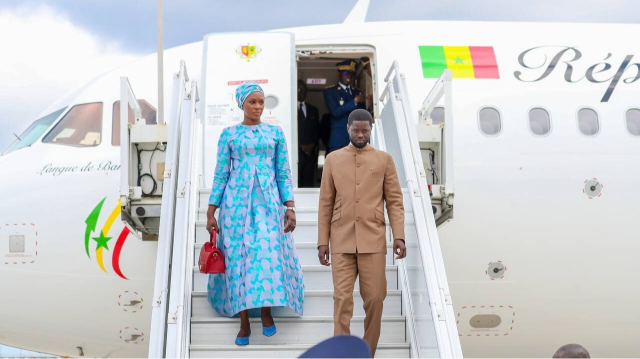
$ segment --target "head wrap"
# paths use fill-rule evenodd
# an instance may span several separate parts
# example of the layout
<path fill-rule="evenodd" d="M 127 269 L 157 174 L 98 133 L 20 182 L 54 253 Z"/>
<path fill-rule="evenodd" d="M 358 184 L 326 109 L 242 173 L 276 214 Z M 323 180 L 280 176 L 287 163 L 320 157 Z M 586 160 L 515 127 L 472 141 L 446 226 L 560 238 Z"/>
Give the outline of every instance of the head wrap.
<path fill-rule="evenodd" d="M 243 105 L 249 95 L 254 92 L 261 92 L 264 96 L 264 91 L 257 83 L 252 81 L 248 81 L 241 84 L 236 90 L 235 96 L 239 108 L 243 110 Z"/>

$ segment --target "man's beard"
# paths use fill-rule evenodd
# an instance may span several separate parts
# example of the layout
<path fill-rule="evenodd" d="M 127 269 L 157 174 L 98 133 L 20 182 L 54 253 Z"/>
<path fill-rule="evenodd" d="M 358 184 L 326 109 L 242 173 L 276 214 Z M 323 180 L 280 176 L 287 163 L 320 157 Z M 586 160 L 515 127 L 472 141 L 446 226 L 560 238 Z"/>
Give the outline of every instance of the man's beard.
<path fill-rule="evenodd" d="M 365 141 L 364 144 L 361 145 L 356 143 L 355 141 L 350 139 L 351 144 L 358 149 L 363 149 L 367 145 L 369 141 Z"/>

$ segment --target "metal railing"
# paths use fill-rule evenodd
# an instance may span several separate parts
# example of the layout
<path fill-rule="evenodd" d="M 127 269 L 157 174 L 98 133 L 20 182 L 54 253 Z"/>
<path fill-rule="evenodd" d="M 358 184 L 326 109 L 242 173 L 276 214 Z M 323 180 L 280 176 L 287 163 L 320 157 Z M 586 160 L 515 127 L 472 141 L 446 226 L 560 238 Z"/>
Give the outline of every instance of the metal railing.
<path fill-rule="evenodd" d="M 185 63 L 182 60 L 179 72 L 174 75 L 172 96 L 173 102 L 168 125 L 169 125 L 166 161 L 168 165 L 163 177 L 164 182 L 161 208 L 160 227 L 157 253 L 150 333 L 149 357 L 164 357 L 167 318 L 170 270 L 173 242 L 176 195 L 178 180 L 179 161 L 183 106 L 186 90 L 185 86 L 189 80 Z"/>
<path fill-rule="evenodd" d="M 198 95 L 197 84 L 192 80 L 190 91 L 185 100 L 184 116 L 181 136 L 180 167 L 178 174 L 178 191 L 176 195 L 175 224 L 173 238 L 173 251 L 171 264 L 172 268 L 169 295 L 165 357 L 170 358 L 180 358 L 189 356 L 188 350 L 190 326 L 191 299 L 193 272 L 193 255 L 195 239 L 195 219 L 197 215 L 198 174 L 197 165 L 199 159 L 197 150 L 199 142 L 198 135 L 199 124 L 197 110 Z"/>
<path fill-rule="evenodd" d="M 421 351 L 422 344 L 428 342 L 427 333 L 429 333 L 432 325 L 440 358 L 462 357 L 457 328 L 438 238 L 437 229 L 431 206 L 426 177 L 416 134 L 414 129 L 416 124 L 410 107 L 404 75 L 400 73 L 398 63 L 394 62 L 385 78 L 386 86 L 380 99 L 386 106 L 391 106 L 389 116 L 393 116 L 393 124 L 388 124 L 397 136 L 399 154 L 402 159 L 402 166 L 413 212 L 419 252 L 418 267 L 422 272 L 416 274 L 409 270 L 404 260 L 399 262 L 399 269 L 403 291 L 407 293 L 405 302 L 412 352 L 412 356 L 423 357 L 428 354 Z M 425 326 L 419 321 L 421 309 L 414 300 L 422 300 L 422 290 L 417 289 L 424 283 L 430 308 L 429 308 L 432 324 Z M 382 123 L 387 112 L 383 111 L 382 121 L 378 121 L 375 126 L 376 140 L 381 149 L 387 149 Z M 450 92 L 448 97 L 450 102 Z"/>

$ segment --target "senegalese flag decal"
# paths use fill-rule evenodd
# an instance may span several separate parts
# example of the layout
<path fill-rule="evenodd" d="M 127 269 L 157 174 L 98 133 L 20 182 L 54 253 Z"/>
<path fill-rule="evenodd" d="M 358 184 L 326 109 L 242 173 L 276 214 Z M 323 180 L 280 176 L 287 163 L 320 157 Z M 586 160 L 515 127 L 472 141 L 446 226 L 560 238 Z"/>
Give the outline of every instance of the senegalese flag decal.
<path fill-rule="evenodd" d="M 90 236 L 95 231 L 97 222 L 103 205 L 106 199 L 106 196 L 92 211 L 89 216 L 85 221 L 86 225 L 85 236 L 85 247 L 88 257 L 91 258 L 89 251 L 89 237 L 95 242 L 96 248 L 95 252 L 97 263 L 101 270 L 107 273 L 103 259 L 104 250 L 111 250 L 109 246 L 109 242 L 113 237 L 108 236 L 110 230 L 115 221 L 121 213 L 121 204 L 120 199 L 111 212 L 105 223 L 97 236 Z M 122 248 L 130 232 L 126 226 L 120 233 L 113 249 L 112 260 L 112 266 L 115 273 L 123 279 L 128 279 L 121 273 L 119 261 Z"/>
<path fill-rule="evenodd" d="M 419 46 L 419 50 L 422 63 L 423 78 L 439 78 L 445 69 L 451 69 L 454 78 L 475 78 L 496 79 L 500 78 L 496 59 L 493 47 L 473 46 Z"/>

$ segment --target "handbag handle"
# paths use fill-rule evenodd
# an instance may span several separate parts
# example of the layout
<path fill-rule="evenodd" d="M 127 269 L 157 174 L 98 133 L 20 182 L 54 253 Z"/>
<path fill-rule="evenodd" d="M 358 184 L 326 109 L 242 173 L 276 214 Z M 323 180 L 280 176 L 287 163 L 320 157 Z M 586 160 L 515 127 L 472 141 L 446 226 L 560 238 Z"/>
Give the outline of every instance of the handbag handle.
<path fill-rule="evenodd" d="M 217 248 L 217 235 L 216 230 L 212 228 L 212 230 L 210 236 L 210 244 L 211 244 L 213 248 Z"/>

